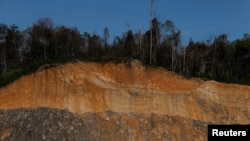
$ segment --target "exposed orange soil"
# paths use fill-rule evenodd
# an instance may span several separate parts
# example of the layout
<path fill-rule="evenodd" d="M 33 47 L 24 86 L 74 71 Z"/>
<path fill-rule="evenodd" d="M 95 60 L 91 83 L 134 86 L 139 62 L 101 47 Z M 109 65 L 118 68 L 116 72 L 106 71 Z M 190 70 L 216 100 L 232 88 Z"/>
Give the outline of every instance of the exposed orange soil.
<path fill-rule="evenodd" d="M 111 63 L 88 63 L 80 62 L 70 63 L 22 77 L 14 82 L 5 87 L 0 89 L 0 109 L 6 109 L 26 107 L 28 108 L 45 107 L 64 109 L 80 114 L 88 112 L 98 113 L 99 112 L 111 111 L 125 113 L 141 113 L 150 114 L 152 113 L 162 115 L 174 116 L 214 123 L 250 123 L 250 87 L 241 85 L 220 83 L 213 81 L 205 81 L 193 79 L 185 79 L 173 73 L 160 68 L 148 68 L 143 66 L 137 61 L 133 61 L 129 63 L 121 63 L 117 64 Z"/>

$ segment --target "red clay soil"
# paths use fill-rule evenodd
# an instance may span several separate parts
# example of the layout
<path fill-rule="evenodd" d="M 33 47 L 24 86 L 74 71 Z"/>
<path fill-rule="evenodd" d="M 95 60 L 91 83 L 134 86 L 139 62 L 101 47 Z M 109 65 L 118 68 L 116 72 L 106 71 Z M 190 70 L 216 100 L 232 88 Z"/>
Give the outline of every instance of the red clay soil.
<path fill-rule="evenodd" d="M 143 138 L 143 129 L 139 130 L 140 126 L 145 124 L 138 119 L 144 120 L 149 122 L 147 117 L 155 116 L 157 130 L 150 124 L 150 135 L 155 136 L 154 140 L 168 140 L 164 135 L 169 136 L 169 140 L 206 140 L 206 123 L 221 123 L 230 124 L 234 123 L 245 124 L 250 123 L 250 86 L 246 86 L 233 84 L 225 84 L 212 81 L 205 81 L 197 79 L 186 79 L 162 68 L 143 67 L 139 61 L 135 60 L 127 63 L 92 63 L 80 62 L 70 63 L 45 70 L 40 71 L 30 75 L 24 76 L 7 86 L 0 89 L 0 109 L 11 110 L 23 108 L 26 109 L 34 109 L 44 107 L 61 110 L 66 110 L 75 114 L 81 117 L 84 122 L 86 119 L 86 113 L 95 116 L 107 122 L 112 122 L 107 125 L 101 122 L 93 127 L 96 129 L 104 128 L 109 125 L 111 130 L 102 132 L 104 138 L 111 134 L 112 129 L 120 130 L 115 122 L 120 121 L 114 118 L 123 118 L 126 123 L 126 129 L 124 126 L 124 133 L 123 140 L 132 140 L 128 134 L 130 133 L 135 135 L 134 140 L 152 140 L 152 138 Z M 118 114 L 115 116 L 107 116 L 108 110 Z M 193 136 L 187 136 L 183 137 L 182 132 L 196 134 Z M 130 113 L 137 114 L 140 118 L 134 118 Z M 123 139 L 120 136 L 115 139 Z M 129 130 L 127 126 L 130 126 Z"/>

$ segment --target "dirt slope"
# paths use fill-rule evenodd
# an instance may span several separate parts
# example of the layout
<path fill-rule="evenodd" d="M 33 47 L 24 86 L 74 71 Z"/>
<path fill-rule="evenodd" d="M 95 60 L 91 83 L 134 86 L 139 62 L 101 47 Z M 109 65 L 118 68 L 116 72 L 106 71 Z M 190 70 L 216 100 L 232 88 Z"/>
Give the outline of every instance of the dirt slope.
<path fill-rule="evenodd" d="M 91 124 L 86 119 L 89 115 L 98 117 L 109 123 L 108 125 L 103 125 L 102 120 L 96 120 L 96 122 L 101 121 L 94 126 L 93 131 L 102 128 L 110 127 L 110 130 L 101 130 L 103 137 L 111 134 L 112 129 L 124 130 L 124 136 L 117 137 L 117 139 L 131 140 L 129 133 L 137 135 L 132 139 L 139 140 L 152 140 L 152 138 L 143 138 L 143 130 L 138 128 L 147 124 L 143 122 L 148 117 L 152 118 L 153 113 L 158 124 L 154 125 L 150 124 L 150 135 L 159 134 L 154 140 L 206 140 L 206 123 L 239 123 L 243 124 L 250 123 L 250 87 L 246 86 L 220 83 L 213 81 L 204 81 L 192 79 L 188 80 L 165 70 L 160 68 L 148 68 L 143 66 L 137 61 L 133 61 L 128 63 L 121 63 L 117 64 L 111 63 L 84 63 L 82 62 L 70 63 L 45 70 L 20 78 L 13 83 L 5 87 L 0 89 L 0 108 L 8 111 L 22 108 L 26 109 L 43 107 L 47 107 L 60 110 L 65 110 L 74 113 L 87 124 Z M 184 127 L 187 134 L 197 131 L 198 135 L 182 138 L 180 132 Z M 134 128 L 123 128 L 115 122 L 119 122 L 115 118 L 121 119 L 130 126 L 134 126 Z M 108 116 L 108 110 L 118 114 L 115 116 Z M 137 119 L 131 113 L 139 115 Z M 169 138 L 164 138 L 164 134 L 168 134 Z M 0 136 L 2 136 L 4 129 L 2 129 L 2 135 L 0 129 Z M 174 122 L 168 121 L 170 117 Z M 93 135 L 96 139 L 98 135 Z M 156 132 L 151 134 L 154 130 Z"/>

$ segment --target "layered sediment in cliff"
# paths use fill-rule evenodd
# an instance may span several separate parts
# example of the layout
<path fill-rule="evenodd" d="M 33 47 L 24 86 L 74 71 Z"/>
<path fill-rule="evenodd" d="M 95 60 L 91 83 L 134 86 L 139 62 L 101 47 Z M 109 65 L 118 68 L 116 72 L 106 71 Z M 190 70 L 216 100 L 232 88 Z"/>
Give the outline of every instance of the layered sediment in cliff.
<path fill-rule="evenodd" d="M 198 121 L 202 123 L 202 131 L 205 131 L 205 127 L 206 123 L 238 123 L 245 124 L 250 122 L 250 87 L 241 85 L 220 83 L 213 81 L 204 81 L 196 79 L 185 79 L 173 73 L 161 68 L 153 68 L 142 66 L 137 60 L 125 63 L 92 63 L 80 62 L 70 63 L 44 70 L 38 72 L 30 75 L 24 76 L 7 86 L 0 89 L 0 109 L 11 110 L 9 109 L 28 108 L 35 109 L 41 107 L 46 107 L 64 110 L 74 113 L 78 115 L 83 115 L 87 113 L 95 114 L 106 113 L 110 111 L 117 113 L 126 114 L 135 113 L 141 115 L 156 115 L 160 117 L 179 117 L 176 119 L 188 120 L 188 122 Z M 184 126 L 181 123 L 174 126 Z M 200 140 L 205 140 L 204 136 L 201 137 Z M 104 119 L 109 118 L 109 116 L 105 116 Z M 176 120 L 178 123 L 182 120 Z M 141 140 L 138 137 L 134 139 Z M 136 130 L 134 132 L 141 132 Z"/>

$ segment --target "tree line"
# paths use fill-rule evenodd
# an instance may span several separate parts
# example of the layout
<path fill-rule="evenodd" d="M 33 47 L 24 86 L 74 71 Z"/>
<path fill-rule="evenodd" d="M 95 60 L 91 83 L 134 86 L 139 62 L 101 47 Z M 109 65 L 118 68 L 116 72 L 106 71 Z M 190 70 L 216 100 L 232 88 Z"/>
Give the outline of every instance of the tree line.
<path fill-rule="evenodd" d="M 187 77 L 197 77 L 216 80 L 231 83 L 250 84 L 250 34 L 244 34 L 242 38 L 232 41 L 228 41 L 226 34 L 222 34 L 215 37 L 211 40 L 197 42 L 190 40 L 188 46 L 182 46 L 181 41 L 181 32 L 170 19 L 161 23 L 157 18 L 152 18 L 150 29 L 143 33 L 140 29 L 134 33 L 131 29 L 127 31 L 121 36 L 115 37 L 112 43 L 108 43 L 109 37 L 109 31 L 107 27 L 103 29 L 103 35 L 91 34 L 86 32 L 82 33 L 75 27 L 70 28 L 63 25 L 55 26 L 53 22 L 50 18 L 40 18 L 32 26 L 22 31 L 14 24 L 12 25 L 0 24 L 0 70 L 1 74 L 0 79 L 0 85 L 4 85 L 24 74 L 34 72 L 38 66 L 47 63 L 54 63 L 58 62 L 62 63 L 76 59 L 87 61 L 101 61 L 127 59 L 131 58 L 140 60 L 144 65 L 159 66 L 175 72 Z"/>

